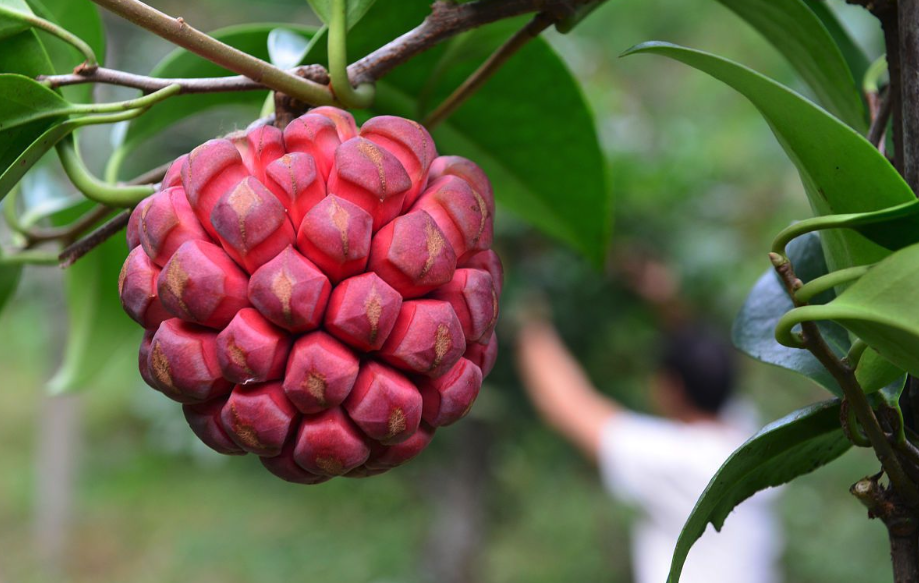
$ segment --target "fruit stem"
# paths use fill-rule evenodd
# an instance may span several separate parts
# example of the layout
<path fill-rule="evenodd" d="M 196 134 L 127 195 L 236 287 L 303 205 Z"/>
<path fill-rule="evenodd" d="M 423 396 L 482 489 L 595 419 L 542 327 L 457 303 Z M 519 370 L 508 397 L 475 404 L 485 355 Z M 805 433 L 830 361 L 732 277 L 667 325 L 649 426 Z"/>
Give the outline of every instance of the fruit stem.
<path fill-rule="evenodd" d="M 329 74 L 331 82 L 331 87 L 337 99 L 347 108 L 367 108 L 372 104 L 375 94 L 374 84 L 366 83 L 361 84 L 356 88 L 352 86 L 348 75 L 347 46 L 347 0 L 334 0 L 328 34 L 328 46 Z"/>
<path fill-rule="evenodd" d="M 70 113 L 77 114 L 89 114 L 112 113 L 136 109 L 149 107 L 181 92 L 181 86 L 177 84 L 173 84 L 149 94 L 133 99 L 118 102 L 106 103 L 82 104 L 73 104 Z"/>
<path fill-rule="evenodd" d="M 159 11 L 138 0 L 91 0 L 95 3 L 131 22 L 189 51 L 207 59 L 229 70 L 245 76 L 269 88 L 314 105 L 335 105 L 335 100 L 329 88 L 318 83 L 296 76 L 224 43 L 192 27 L 181 18 L 174 18 Z"/>
<path fill-rule="evenodd" d="M 95 177 L 86 167 L 77 150 L 75 141 L 72 136 L 59 142 L 56 147 L 59 158 L 68 177 L 77 189 L 81 191 L 90 200 L 112 207 L 131 207 L 154 192 L 155 188 L 151 186 L 113 186 Z"/>
<path fill-rule="evenodd" d="M 489 56 L 487 60 L 474 72 L 432 112 L 426 117 L 422 124 L 430 130 L 437 126 L 451 115 L 491 78 L 509 59 L 531 40 L 539 36 L 541 32 L 553 24 L 555 20 L 547 14 L 539 13 Z"/>
<path fill-rule="evenodd" d="M 20 265 L 24 264 L 45 265 L 59 265 L 59 258 L 54 254 L 46 251 L 34 250 L 26 250 L 11 254 L 0 254 L 0 264 L 5 265 Z"/>
<path fill-rule="evenodd" d="M 95 70 L 98 66 L 98 60 L 92 48 L 84 41 L 60 26 L 32 14 L 16 10 L 0 5 L 0 16 L 6 16 L 13 19 L 17 19 L 27 23 L 31 26 L 42 30 L 54 36 L 71 45 L 79 51 L 85 57 L 85 65 L 79 69 L 89 71 Z"/>

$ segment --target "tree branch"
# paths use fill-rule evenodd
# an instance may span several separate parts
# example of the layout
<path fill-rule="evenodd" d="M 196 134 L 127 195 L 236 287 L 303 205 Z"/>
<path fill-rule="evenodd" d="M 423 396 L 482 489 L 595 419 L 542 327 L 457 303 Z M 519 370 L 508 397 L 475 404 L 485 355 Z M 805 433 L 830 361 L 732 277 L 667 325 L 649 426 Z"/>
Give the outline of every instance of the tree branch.
<path fill-rule="evenodd" d="M 266 85 L 243 75 L 211 78 L 158 78 L 135 74 L 107 68 L 100 67 L 92 71 L 81 71 L 69 74 L 38 76 L 37 80 L 52 88 L 87 83 L 97 83 L 115 85 L 133 88 L 149 93 L 173 85 L 180 86 L 179 94 L 252 91 L 269 89 Z M 325 68 L 319 65 L 308 65 L 288 70 L 289 73 L 320 84 L 328 84 L 329 78 Z"/>
<path fill-rule="evenodd" d="M 900 69 L 907 74 L 902 75 L 900 84 L 901 104 L 905 104 L 902 114 L 902 132 L 903 156 L 900 166 L 905 179 L 915 193 L 919 193 L 919 108 L 919 46 L 919 0 L 898 0 L 899 39 L 899 53 Z"/>
<path fill-rule="evenodd" d="M 879 475 L 864 478 L 853 485 L 850 490 L 868 509 L 870 518 L 880 519 L 887 527 L 890 544 L 894 583 L 919 583 L 919 532 L 915 519 L 904 506 L 896 491 L 891 488 L 884 488 L 878 483 Z"/>
<path fill-rule="evenodd" d="M 879 461 L 899 494 L 907 505 L 914 511 L 919 510 L 919 490 L 906 473 L 897 454 L 888 440 L 863 390 L 857 380 L 853 369 L 838 358 L 822 336 L 816 322 L 809 321 L 801 323 L 803 345 L 826 369 L 834 377 L 864 430 Z M 771 253 L 770 257 L 776 270 L 795 306 L 800 307 L 806 304 L 795 299 L 795 292 L 802 287 L 802 282 L 796 277 L 790 260 L 775 253 Z"/>
<path fill-rule="evenodd" d="M 131 215 L 131 209 L 127 209 L 116 215 L 86 237 L 75 242 L 67 247 L 59 254 L 58 258 L 61 268 L 67 268 L 87 253 L 107 240 L 127 226 Z"/>
<path fill-rule="evenodd" d="M 219 41 L 187 24 L 182 18 L 173 18 L 137 0 L 92 0 L 97 4 L 129 21 L 162 37 L 231 71 L 241 74 L 274 90 L 279 91 L 315 105 L 327 105 L 334 104 L 335 100 L 328 86 L 322 85 L 286 72 L 264 61 Z"/>
<path fill-rule="evenodd" d="M 500 20 L 535 12 L 543 12 L 554 20 L 560 20 L 574 13 L 577 8 L 590 2 L 590 0 L 506 0 L 499 2 L 484 0 L 458 4 L 445 0 L 438 0 L 432 6 L 432 12 L 420 25 L 352 64 L 348 69 L 352 84 L 377 81 L 399 65 L 451 37 L 474 28 Z"/>

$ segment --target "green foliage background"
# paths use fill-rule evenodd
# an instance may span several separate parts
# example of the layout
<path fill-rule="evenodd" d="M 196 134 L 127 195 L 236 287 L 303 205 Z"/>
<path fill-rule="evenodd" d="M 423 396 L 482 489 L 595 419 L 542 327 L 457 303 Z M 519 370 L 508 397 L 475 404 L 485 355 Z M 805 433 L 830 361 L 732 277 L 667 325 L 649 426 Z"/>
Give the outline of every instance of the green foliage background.
<path fill-rule="evenodd" d="M 462 446 L 460 428 L 441 431 L 432 449 L 407 468 L 369 481 L 338 481 L 309 490 L 283 483 L 264 473 L 254 459 L 223 459 L 195 445 L 178 408 L 143 386 L 133 367 L 134 345 L 112 356 L 105 379 L 77 396 L 83 422 L 72 541 L 67 550 L 66 576 L 44 575 L 29 534 L 37 492 L 36 461 L 45 383 L 54 371 L 62 347 L 65 316 L 60 273 L 52 269 L 30 269 L 0 323 L 0 579 L 15 581 L 282 582 L 312 577 L 326 581 L 425 581 L 425 547 L 438 509 L 439 473 L 454 471 L 453 450 Z M 613 256 L 632 248 L 650 249 L 678 268 L 693 305 L 728 334 L 731 320 L 767 263 L 765 255 L 773 232 L 809 212 L 796 173 L 753 108 L 728 88 L 682 65 L 659 59 L 616 59 L 623 49 L 649 39 L 665 40 L 722 54 L 808 94 L 780 54 L 720 3 L 709 0 L 611 0 L 568 36 L 548 35 L 580 80 L 595 112 L 616 194 Z M 536 421 L 511 371 L 512 347 L 504 343 L 499 364 L 473 414 L 494 433 L 480 557 L 471 569 L 487 582 L 628 581 L 628 510 L 614 505 L 599 487 L 594 469 Z M 532 285 L 548 291 L 563 333 L 601 388 L 634 407 L 645 408 L 644 386 L 653 365 L 655 330 L 652 314 L 617 283 L 610 269 L 605 274 L 504 212 L 498 217 L 498 246 L 509 272 L 504 313 Z M 881 525 L 867 522 L 859 505 L 847 493 L 848 484 L 877 469 L 869 454 L 856 450 L 835 463 L 786 487 L 779 506 L 787 535 L 784 563 L 788 582 L 850 582 L 889 579 L 885 535 Z M 240 0 L 161 1 L 154 5 L 206 29 L 253 21 L 314 22 L 303 0 L 246 1 Z M 745 360 L 744 394 L 759 405 L 765 422 L 826 395 L 820 388 L 795 375 Z M 209 137 L 247 124 L 222 110 L 191 121 L 139 151 L 134 162 L 176 156 Z M 146 72 L 170 47 L 110 18 L 109 65 Z M 880 45 L 875 25 L 860 9 L 832 2 L 874 58 Z M 105 130 L 90 129 L 86 138 L 88 160 L 97 170 L 104 166 L 109 139 Z M 106 87 L 100 95 L 108 100 L 130 96 Z"/>

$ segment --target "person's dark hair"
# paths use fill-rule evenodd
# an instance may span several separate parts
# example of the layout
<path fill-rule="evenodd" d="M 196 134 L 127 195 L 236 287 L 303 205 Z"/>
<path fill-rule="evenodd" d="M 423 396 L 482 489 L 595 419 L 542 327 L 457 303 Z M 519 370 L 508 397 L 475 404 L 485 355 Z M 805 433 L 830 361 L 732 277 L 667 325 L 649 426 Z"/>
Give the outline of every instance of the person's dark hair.
<path fill-rule="evenodd" d="M 733 393 L 735 377 L 735 365 L 733 349 L 722 336 L 702 326 L 695 324 L 681 326 L 663 338 L 661 349 L 661 368 L 681 381 L 690 402 L 701 410 L 710 413 L 717 413 Z"/>

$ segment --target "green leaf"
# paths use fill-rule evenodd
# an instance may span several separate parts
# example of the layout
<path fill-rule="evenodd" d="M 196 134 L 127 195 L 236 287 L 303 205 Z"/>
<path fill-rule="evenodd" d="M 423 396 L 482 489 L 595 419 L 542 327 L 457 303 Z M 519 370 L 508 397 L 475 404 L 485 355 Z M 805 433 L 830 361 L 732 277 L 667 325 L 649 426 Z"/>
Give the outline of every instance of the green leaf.
<path fill-rule="evenodd" d="M 776 341 L 774 331 L 779 319 L 794 306 L 774 270 L 770 268 L 761 276 L 752 289 L 734 321 L 732 333 L 734 344 L 738 349 L 757 360 L 799 373 L 810 378 L 837 396 L 841 396 L 839 385 L 825 368 L 809 351 L 783 346 Z M 786 250 L 799 278 L 806 281 L 825 275 L 827 271 L 818 235 L 811 233 L 794 240 Z M 819 326 L 824 337 L 837 356 L 842 358 L 849 349 L 850 341 L 844 328 L 831 322 L 821 322 Z M 822 304 L 835 297 L 831 291 L 813 299 L 811 303 Z"/>
<path fill-rule="evenodd" d="M 170 98 L 169 107 L 153 109 L 131 122 L 117 155 L 124 156 L 135 149 L 144 141 L 160 133 L 179 121 L 219 106 L 236 105 L 248 107 L 253 118 L 257 114 L 267 95 L 266 91 L 181 95 Z M 310 27 L 272 23 L 258 23 L 225 28 L 209 33 L 214 37 L 240 50 L 264 60 L 269 60 L 267 39 L 271 31 L 281 27 L 289 29 L 310 39 L 316 30 Z M 227 76 L 233 74 L 217 65 L 183 49 L 178 49 L 166 56 L 152 71 L 151 75 L 157 77 L 198 77 Z"/>
<path fill-rule="evenodd" d="M 667 56 L 696 68 L 727 84 L 748 98 L 764 117 L 781 145 L 798 170 L 813 209 L 819 215 L 866 212 L 895 206 L 915 199 L 910 188 L 882 154 L 859 134 L 803 97 L 770 79 L 741 65 L 711 54 L 666 43 L 653 42 L 636 46 L 623 54 L 650 53 Z M 849 231 L 827 231 L 821 237 L 830 270 L 873 263 L 889 254 L 886 250 L 857 233 Z M 888 238 L 897 237 L 886 227 L 875 229 Z M 913 237 L 913 233 L 902 232 L 903 237 Z"/>
<path fill-rule="evenodd" d="M 0 15 L 0 39 L 17 34 L 28 29 L 31 26 L 23 20 L 12 15 L 5 15 Z M 0 7 L 31 14 L 31 11 L 24 0 L 0 0 Z"/>
<path fill-rule="evenodd" d="M 70 104 L 54 91 L 25 76 L 14 74 L 0 74 L 0 100 L 5 104 L 0 113 L 0 133 L 15 127 L 27 124 L 39 120 L 67 115 L 72 109 Z"/>
<path fill-rule="evenodd" d="M 860 133 L 865 133 L 868 129 L 867 112 L 855 79 L 840 49 L 820 18 L 801 0 L 717 0 L 736 13 L 764 36 L 776 49 L 780 51 L 814 92 L 821 104 L 830 112 Z"/>
<path fill-rule="evenodd" d="M 376 1 L 377 0 L 347 0 L 346 18 L 347 26 L 349 30 L 357 24 L 361 20 Z M 333 2 L 335 0 L 307 0 L 313 10 L 321 21 L 326 25 L 330 24 Z"/>
<path fill-rule="evenodd" d="M 914 303 L 914 291 L 919 285 L 919 245 L 913 245 L 892 254 L 852 284 L 834 300 L 823 306 L 809 306 L 795 311 L 807 320 L 830 319 L 839 323 L 863 340 L 891 362 L 914 375 L 919 375 L 919 312 Z"/>
<path fill-rule="evenodd" d="M 432 132 L 440 153 L 466 156 L 482 166 L 494 184 L 496 197 L 503 207 L 509 209 L 544 232 L 572 246 L 599 266 L 605 256 L 612 223 L 611 191 L 608 185 L 605 160 L 599 145 L 593 116 L 575 78 L 545 40 L 538 38 L 529 43 L 452 116 Z M 424 114 L 420 98 L 433 106 L 459 86 L 491 52 L 524 24 L 525 20 L 515 19 L 486 26 L 462 38 L 463 47 L 474 47 L 476 58 L 466 58 L 466 52 L 441 46 L 402 65 L 378 83 L 372 114 L 392 114 L 418 119 Z M 352 32 L 359 48 L 368 52 L 422 22 L 429 9 L 420 3 L 380 0 Z M 438 78 L 432 87 L 430 80 L 433 71 Z"/>
<path fill-rule="evenodd" d="M 823 24 L 842 54 L 856 84 L 861 83 L 870 64 L 868 58 L 836 16 L 825 0 L 803 0 Z"/>
<path fill-rule="evenodd" d="M 106 40 L 105 32 L 98 8 L 89 0 L 28 0 L 29 4 L 38 16 L 61 26 L 87 43 L 93 50 L 100 64 L 105 64 Z M 83 55 L 69 44 L 47 33 L 39 32 L 40 37 L 49 54 L 55 73 L 69 73 L 78 64 L 84 60 Z M 69 100 L 75 102 L 91 102 L 93 93 L 93 84 L 81 84 L 61 88 L 63 95 Z"/>
<path fill-rule="evenodd" d="M 685 560 L 692 546 L 704 532 L 709 522 L 719 531 L 728 514 L 739 504 L 757 492 L 784 484 L 831 462 L 847 451 L 851 445 L 844 435 L 839 422 L 840 401 L 835 399 L 806 407 L 766 426 L 731 455 L 714 476 L 696 504 L 679 537 L 672 562 L 668 583 L 678 583 Z"/>
<path fill-rule="evenodd" d="M 107 364 L 121 351 L 135 349 L 133 340 L 137 335 L 137 326 L 122 311 L 118 291 L 118 276 L 128 252 L 121 237 L 113 237 L 92 252 L 82 258 L 66 271 L 66 291 L 68 310 L 68 325 L 67 342 L 62 364 L 48 384 L 49 390 L 54 393 L 61 393 L 90 387 L 97 376 L 103 373 Z M 73 220 L 73 213 L 64 213 L 59 220 Z M 76 210 L 86 211 L 86 204 Z"/>

